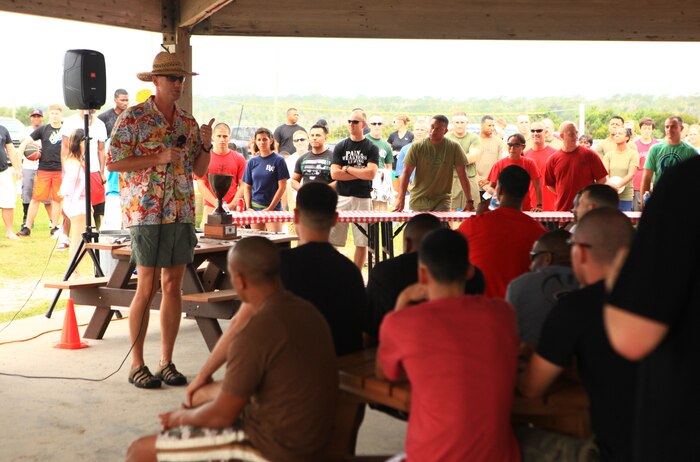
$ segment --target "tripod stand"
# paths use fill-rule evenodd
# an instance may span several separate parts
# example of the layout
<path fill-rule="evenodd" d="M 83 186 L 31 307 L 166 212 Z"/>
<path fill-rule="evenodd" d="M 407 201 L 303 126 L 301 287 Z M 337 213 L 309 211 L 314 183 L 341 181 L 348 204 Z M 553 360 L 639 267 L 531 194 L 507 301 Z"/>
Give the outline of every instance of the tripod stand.
<path fill-rule="evenodd" d="M 99 262 L 99 256 L 94 249 L 88 247 L 85 245 L 98 241 L 99 233 L 93 230 L 92 223 L 90 171 L 90 147 L 89 124 L 89 110 L 86 109 L 84 113 L 85 149 L 85 166 L 84 170 L 85 182 L 85 206 L 86 220 L 85 230 L 82 234 L 82 238 L 63 277 L 63 281 L 67 281 L 77 268 L 83 257 L 87 253 L 93 261 L 94 273 L 96 277 L 103 277 L 104 275 Z M 57 289 L 57 292 L 45 316 L 50 318 L 62 292 L 62 289 Z M 118 317 L 122 316 L 117 312 Z"/>

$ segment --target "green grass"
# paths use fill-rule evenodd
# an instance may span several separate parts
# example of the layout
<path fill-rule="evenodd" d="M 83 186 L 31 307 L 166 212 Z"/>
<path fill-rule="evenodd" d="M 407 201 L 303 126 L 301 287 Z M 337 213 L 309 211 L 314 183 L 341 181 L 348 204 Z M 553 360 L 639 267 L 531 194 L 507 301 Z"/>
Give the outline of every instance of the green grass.
<path fill-rule="evenodd" d="M 61 279 L 69 264 L 69 258 L 68 251 L 55 251 L 57 240 L 49 238 L 49 219 L 45 210 L 42 205 L 37 215 L 31 237 L 18 240 L 10 240 L 3 237 L 0 240 L 0 297 L 5 300 L 12 300 L 12 311 L 0 312 L 0 322 L 5 322 L 11 319 L 25 302 L 26 298 L 14 300 L 14 292 L 19 288 L 33 288 L 45 270 L 43 279 Z M 39 300 L 32 297 L 17 317 L 18 319 L 45 313 L 48 309 L 51 300 Z M 22 220 L 22 201 L 18 198 L 14 216 L 14 232 L 19 231 Z M 82 274 L 91 274 L 91 262 L 84 258 L 79 267 Z M 58 306 L 61 309 L 65 307 L 65 296 L 61 297 Z M 38 287 L 42 287 L 44 283 L 40 283 Z"/>
<path fill-rule="evenodd" d="M 40 206 L 31 236 L 17 241 L 0 238 L 0 301 L 11 300 L 11 311 L 0 312 L 0 323 L 9 321 L 18 311 L 26 299 L 12 295 L 17 288 L 32 288 L 44 272 L 43 280 L 61 280 L 69 264 L 68 250 L 55 251 L 57 240 L 49 238 L 49 220 L 44 207 Z M 33 296 L 17 316 L 17 319 L 44 314 L 48 309 L 53 296 L 53 291 L 49 298 L 39 299 Z M 345 247 L 338 250 L 352 260 L 354 252 L 354 243 L 350 232 Z M 19 231 L 22 219 L 22 204 L 18 198 L 14 219 L 14 232 Z M 92 274 L 92 263 L 87 256 L 80 262 L 79 271 L 83 275 Z M 402 254 L 402 235 L 395 239 L 395 255 Z M 65 292 L 59 300 L 56 310 L 64 309 L 66 301 Z M 201 222 L 201 203 L 199 205 L 196 224 Z M 363 268 L 363 274 L 366 278 L 368 268 Z M 43 282 L 40 282 L 38 288 L 43 287 Z M 201 201 L 198 195 L 197 200 Z"/>

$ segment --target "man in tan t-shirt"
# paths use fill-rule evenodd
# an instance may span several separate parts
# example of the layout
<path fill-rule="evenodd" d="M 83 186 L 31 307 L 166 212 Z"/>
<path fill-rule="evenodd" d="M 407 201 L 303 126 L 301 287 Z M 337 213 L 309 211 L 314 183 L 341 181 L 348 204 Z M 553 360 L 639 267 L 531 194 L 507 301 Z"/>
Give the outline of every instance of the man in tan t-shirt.
<path fill-rule="evenodd" d="M 240 240 L 229 253 L 228 267 L 233 287 L 244 304 L 234 319 L 236 330 L 228 348 L 226 371 L 223 381 L 209 383 L 194 392 L 194 397 L 187 400 L 188 407 L 160 415 L 163 432 L 136 440 L 128 450 L 127 461 L 154 460 L 164 458 L 193 461 L 234 459 L 282 462 L 304 462 L 324 459 L 324 452 L 331 437 L 338 393 L 338 379 L 335 353 L 328 326 L 322 315 L 308 302 L 284 290 L 279 277 L 279 254 L 274 244 L 265 238 L 251 237 Z M 201 403 L 201 397 L 213 396 L 213 400 Z"/>
<path fill-rule="evenodd" d="M 484 186 L 489 185 L 488 177 L 493 164 L 499 159 L 501 151 L 502 141 L 497 135 L 495 131 L 495 122 L 492 116 L 486 115 L 481 118 L 480 139 L 480 156 L 476 164 L 477 172 L 477 183 L 479 190 L 477 194 L 472 197 L 478 202 L 483 200 L 480 194 L 484 192 Z"/>

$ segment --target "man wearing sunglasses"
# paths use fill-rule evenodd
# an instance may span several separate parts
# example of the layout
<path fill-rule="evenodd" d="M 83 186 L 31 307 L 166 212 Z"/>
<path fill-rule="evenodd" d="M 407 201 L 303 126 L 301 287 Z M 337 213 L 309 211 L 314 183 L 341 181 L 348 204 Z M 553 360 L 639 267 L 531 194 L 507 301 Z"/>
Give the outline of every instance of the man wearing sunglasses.
<path fill-rule="evenodd" d="M 193 175 L 202 176 L 206 174 L 210 161 L 213 119 L 199 127 L 194 117 L 177 106 L 176 101 L 180 98 L 186 76 L 198 75 L 185 69 L 183 64 L 173 53 L 161 52 L 154 59 L 152 72 L 137 73 L 139 80 L 153 83 L 156 94 L 142 103 L 127 109 L 115 123 L 107 164 L 108 171 L 119 171 L 124 225 L 130 229 L 132 240 L 131 261 L 136 265 L 138 281 L 135 295 L 130 305 L 129 329 L 133 347 L 129 381 L 139 388 L 159 388 L 162 381 L 169 385 L 186 385 L 187 378 L 176 369 L 172 361 L 174 346 L 182 314 L 181 288 L 186 265 L 192 263 L 197 240 L 194 229 L 195 207 Z M 144 361 L 144 340 L 148 325 L 150 307 L 153 294 L 160 285 L 162 292 L 160 308 L 161 334 L 161 348 L 160 363 L 155 375 L 150 372 Z"/>
<path fill-rule="evenodd" d="M 331 168 L 331 176 L 336 182 L 336 190 L 338 194 L 338 210 L 368 211 L 372 210 L 372 202 L 371 198 L 372 182 L 377 173 L 379 160 L 379 152 L 377 148 L 372 142 L 365 138 L 363 131 L 366 126 L 366 113 L 360 109 L 354 109 L 347 121 L 348 125 L 349 137 L 342 140 L 335 146 Z M 366 258 L 368 241 L 367 236 L 367 226 L 363 225 L 364 232 L 358 229 L 358 223 L 352 227 L 355 250 L 353 260 L 360 270 L 363 266 Z M 339 223 L 331 230 L 330 241 L 336 247 L 344 247 L 346 243 L 348 230 L 348 223 Z"/>
<path fill-rule="evenodd" d="M 625 359 L 614 351 L 607 337 L 604 325 L 603 309 L 606 298 L 605 279 L 614 266 L 617 253 L 630 247 L 634 233 L 631 222 L 624 214 L 616 209 L 605 207 L 592 210 L 582 218 L 569 241 L 573 270 L 582 287 L 559 299 L 544 322 L 536 351 L 520 380 L 518 388 L 525 396 L 533 398 L 543 395 L 563 370 L 575 364 L 591 402 L 590 411 L 591 425 L 602 460 L 632 460 L 632 436 L 635 425 L 634 410 L 637 364 Z M 689 460 L 681 457 L 667 460 Z"/>

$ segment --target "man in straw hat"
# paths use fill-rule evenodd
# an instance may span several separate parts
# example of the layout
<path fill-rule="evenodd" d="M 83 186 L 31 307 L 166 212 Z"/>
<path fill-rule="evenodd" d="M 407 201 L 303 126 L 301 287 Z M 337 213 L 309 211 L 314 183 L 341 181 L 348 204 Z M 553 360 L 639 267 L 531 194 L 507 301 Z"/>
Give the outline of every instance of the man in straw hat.
<path fill-rule="evenodd" d="M 175 105 L 181 95 L 185 78 L 196 74 L 186 70 L 180 60 L 173 54 L 161 52 L 154 58 L 152 71 L 136 74 L 140 80 L 153 83 L 156 94 L 142 103 L 126 109 L 114 126 L 107 164 L 108 170 L 120 172 L 120 194 L 125 226 L 130 228 L 132 241 L 132 262 L 136 265 L 138 281 L 135 295 L 131 303 L 129 325 L 133 351 L 129 382 L 140 388 L 158 388 L 163 381 L 168 385 L 185 385 L 188 379 L 173 366 L 172 355 L 181 317 L 181 286 L 186 265 L 192 262 L 194 248 L 197 241 L 194 228 L 195 206 L 193 174 L 200 176 L 206 174 L 210 159 L 213 119 L 199 128 L 195 118 Z M 161 329 L 161 354 L 159 368 L 154 376 L 145 365 L 143 354 L 144 339 L 149 319 L 149 307 L 159 286 L 163 289 L 160 309 Z"/>

